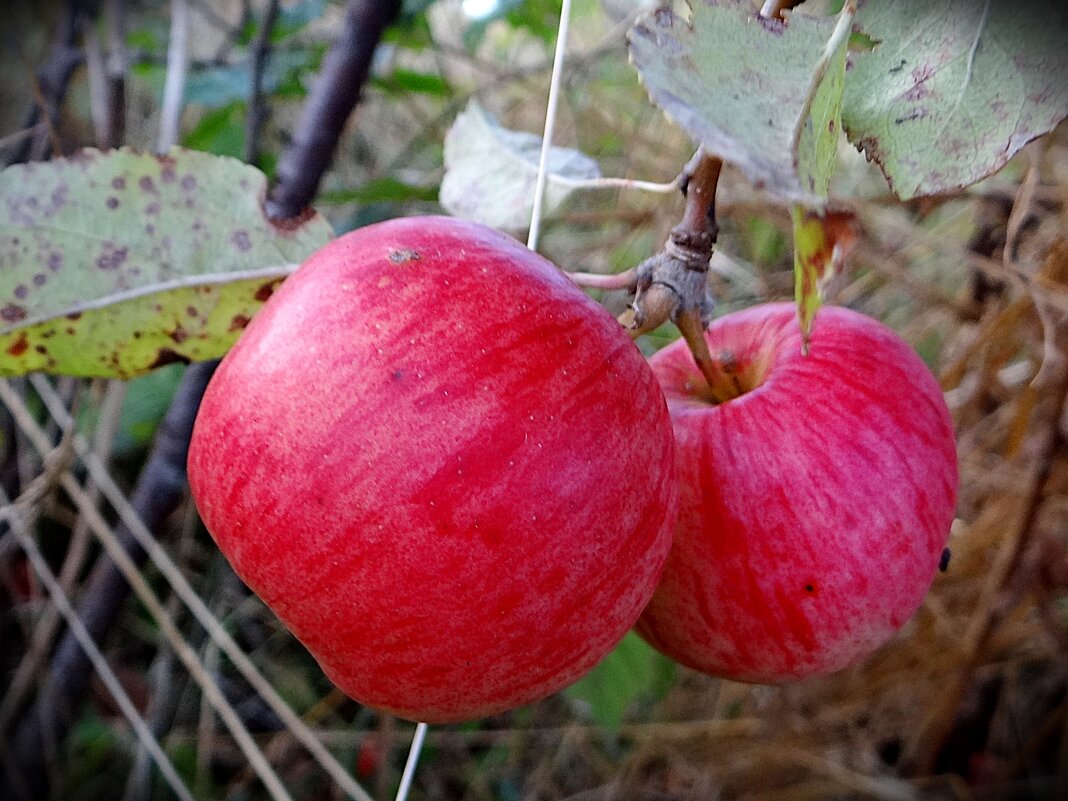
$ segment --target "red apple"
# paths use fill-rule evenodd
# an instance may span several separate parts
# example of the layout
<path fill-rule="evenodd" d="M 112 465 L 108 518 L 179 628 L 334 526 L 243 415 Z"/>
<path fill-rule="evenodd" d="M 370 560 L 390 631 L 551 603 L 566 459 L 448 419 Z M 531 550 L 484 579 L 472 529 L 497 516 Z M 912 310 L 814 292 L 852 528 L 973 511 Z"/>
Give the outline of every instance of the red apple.
<path fill-rule="evenodd" d="M 710 350 L 724 368 L 722 380 L 710 388 L 681 340 L 655 354 L 650 361 L 667 398 L 675 432 L 680 486 L 679 526 L 663 580 L 636 629 L 648 642 L 681 663 L 710 674 L 752 682 L 776 682 L 832 672 L 866 656 L 890 638 L 918 608 L 937 569 L 954 514 L 958 478 L 953 427 L 938 384 L 916 353 L 889 328 L 854 311 L 828 306 L 817 315 L 809 356 L 804 356 L 793 304 L 760 305 L 716 320 L 707 333 Z"/>
<path fill-rule="evenodd" d="M 204 397 L 190 446 L 189 479 L 202 519 L 239 575 L 304 643 L 336 685 L 357 701 L 413 719 L 437 723 L 484 716 L 546 696 L 577 679 L 607 653 L 634 623 L 655 588 L 669 549 L 678 504 L 672 434 L 664 398 L 647 363 L 616 321 L 550 263 L 510 238 L 480 225 L 447 218 L 408 218 L 362 228 L 336 240 L 311 257 L 271 298 L 221 364 Z"/>

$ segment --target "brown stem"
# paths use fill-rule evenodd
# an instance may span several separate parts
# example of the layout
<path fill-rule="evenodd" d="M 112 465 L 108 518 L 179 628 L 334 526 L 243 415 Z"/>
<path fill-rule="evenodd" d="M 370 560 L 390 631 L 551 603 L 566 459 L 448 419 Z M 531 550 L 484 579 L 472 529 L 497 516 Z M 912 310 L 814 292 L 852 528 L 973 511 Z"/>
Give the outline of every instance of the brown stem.
<path fill-rule="evenodd" d="M 690 349 L 696 364 L 707 382 L 713 399 L 719 404 L 731 398 L 721 391 L 725 380 L 729 380 L 720 363 L 713 358 L 705 338 L 705 326 L 693 309 L 677 315 L 676 325 Z"/>
<path fill-rule="evenodd" d="M 636 295 L 632 306 L 633 318 L 629 326 L 635 336 L 651 331 L 669 319 L 678 325 L 690 347 L 696 362 L 713 387 L 719 372 L 709 354 L 703 332 L 709 321 L 712 307 L 707 285 L 707 273 L 718 231 L 715 215 L 716 193 L 723 162 L 699 149 L 683 170 L 679 183 L 686 197 L 686 204 L 682 219 L 673 229 L 663 250 L 637 267 Z"/>
<path fill-rule="evenodd" d="M 722 161 L 707 154 L 700 148 L 683 171 L 683 189 L 686 195 L 687 201 L 682 221 L 678 228 L 696 235 L 711 232 L 714 239 L 717 228 L 715 220 L 715 201 L 719 179 L 722 169 Z"/>
<path fill-rule="evenodd" d="M 783 20 L 782 12 L 799 4 L 801 0 L 766 0 L 761 8 L 760 15 L 765 18 Z"/>

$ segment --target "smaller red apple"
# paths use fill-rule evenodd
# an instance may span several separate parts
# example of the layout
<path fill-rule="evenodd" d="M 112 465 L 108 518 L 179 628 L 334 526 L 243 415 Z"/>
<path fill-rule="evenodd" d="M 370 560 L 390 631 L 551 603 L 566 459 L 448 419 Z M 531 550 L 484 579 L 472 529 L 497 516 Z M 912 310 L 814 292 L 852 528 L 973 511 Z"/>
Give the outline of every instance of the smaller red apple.
<path fill-rule="evenodd" d="M 954 514 L 958 478 L 953 427 L 937 381 L 909 345 L 883 324 L 845 308 L 827 307 L 818 315 L 808 357 L 801 354 L 801 335 L 792 304 L 765 304 L 718 319 L 706 334 L 711 352 L 723 367 L 723 381 L 710 388 L 681 340 L 652 356 L 651 365 L 665 392 L 674 428 L 681 491 L 679 525 L 663 579 L 636 628 L 648 642 L 683 664 L 708 673 L 738 680 L 770 683 L 832 672 L 860 659 L 887 641 L 918 608 L 936 572 Z"/>

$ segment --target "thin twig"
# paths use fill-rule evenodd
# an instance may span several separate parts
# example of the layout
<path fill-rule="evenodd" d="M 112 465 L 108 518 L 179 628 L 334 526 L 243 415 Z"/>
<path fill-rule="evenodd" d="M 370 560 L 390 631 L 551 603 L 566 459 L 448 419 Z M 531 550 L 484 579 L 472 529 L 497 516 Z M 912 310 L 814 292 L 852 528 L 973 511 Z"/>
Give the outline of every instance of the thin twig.
<path fill-rule="evenodd" d="M 277 19 L 279 8 L 279 0 L 270 0 L 265 11 L 256 37 L 250 49 L 250 86 L 247 110 L 244 150 L 244 161 L 254 165 L 258 159 L 260 134 L 267 115 L 262 84 L 267 63 L 270 57 L 270 35 Z"/>
<path fill-rule="evenodd" d="M 214 642 L 218 644 L 234 666 L 279 717 L 298 741 L 302 743 L 345 792 L 358 801 L 370 801 L 369 797 L 316 738 L 307 725 L 294 712 L 231 637 L 190 584 L 182 572 L 140 519 L 135 508 L 127 501 L 102 462 L 92 453 L 83 437 L 75 433 L 72 441 L 74 450 L 101 491 L 115 509 L 129 534 L 153 563 Z M 73 420 L 66 413 L 58 397 L 45 379 L 35 375 L 31 380 L 49 412 L 64 429 L 73 425 Z M 17 396 L 11 397 L 8 383 L 0 381 L 0 400 L 17 404 Z M 202 365 L 194 365 L 191 370 Z"/>
<path fill-rule="evenodd" d="M 266 760 L 238 715 L 212 678 L 206 672 L 197 655 L 184 639 L 173 620 L 141 574 L 140 569 L 97 509 L 94 500 L 81 487 L 72 474 L 66 472 L 58 480 L 71 499 L 160 629 L 166 640 L 226 724 L 245 757 L 276 801 L 293 801 L 280 780 Z M 36 423 L 23 401 L 14 394 L 6 383 L 0 382 L 0 395 L 22 430 L 31 440 L 39 452 L 48 452 L 49 444 L 46 434 Z M 73 433 L 73 418 L 64 419 L 67 436 Z"/>
<path fill-rule="evenodd" d="M 278 181 L 269 197 L 268 212 L 271 219 L 286 219 L 296 216 L 310 203 L 335 153 L 341 132 L 355 107 L 370 70 L 374 52 L 383 32 L 400 11 L 401 0 L 350 0 L 346 8 L 345 23 L 340 36 L 325 55 L 318 81 L 307 99 L 304 112 L 293 135 L 292 144 L 283 153 L 277 168 Z"/>
<path fill-rule="evenodd" d="M 24 550 L 31 565 L 51 596 L 53 602 L 65 619 L 70 630 L 86 653 L 90 662 L 122 713 L 130 723 L 138 738 L 150 752 L 166 782 L 181 801 L 195 801 L 156 739 L 152 735 L 147 726 L 97 646 L 93 638 L 77 614 L 22 521 L 17 515 L 8 513 L 7 518 L 11 529 Z M 0 503 L 8 503 L 8 497 L 0 487 Z M 12 507 L 6 507 L 3 511 L 8 512 Z"/>

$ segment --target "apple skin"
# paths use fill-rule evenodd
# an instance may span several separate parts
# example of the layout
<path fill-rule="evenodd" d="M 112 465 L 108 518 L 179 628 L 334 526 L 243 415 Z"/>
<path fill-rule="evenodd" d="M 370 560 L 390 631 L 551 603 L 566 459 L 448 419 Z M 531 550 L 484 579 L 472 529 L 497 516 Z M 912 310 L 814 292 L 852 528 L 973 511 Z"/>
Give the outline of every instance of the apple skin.
<path fill-rule="evenodd" d="M 953 426 L 938 383 L 911 347 L 883 324 L 842 307 L 824 307 L 816 318 L 809 356 L 801 355 L 801 334 L 792 303 L 759 305 L 714 321 L 706 335 L 713 358 L 730 353 L 739 385 L 750 390 L 719 405 L 705 399 L 710 390 L 683 342 L 675 342 L 649 360 L 667 398 L 675 433 L 680 485 L 679 526 L 661 585 L 637 625 L 637 632 L 656 648 L 685 665 L 716 676 L 755 683 L 774 683 L 833 672 L 863 658 L 888 640 L 918 608 L 935 575 L 954 515 L 958 476 Z"/>
<path fill-rule="evenodd" d="M 487 716 L 546 696 L 573 682 L 598 662 L 632 626 L 655 589 L 669 550 L 678 504 L 671 426 L 663 395 L 644 358 L 614 319 L 549 262 L 503 234 L 480 225 L 439 216 L 390 220 L 345 234 L 311 257 L 268 301 L 218 368 L 206 392 L 192 435 L 188 467 L 191 488 L 204 522 L 237 573 L 301 640 L 337 687 L 359 702 L 417 721 L 446 722 Z"/>

